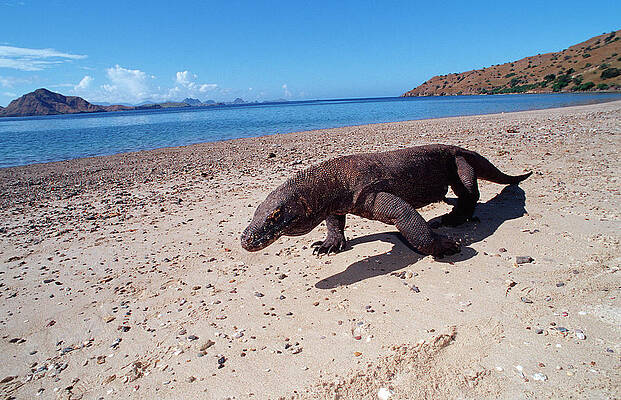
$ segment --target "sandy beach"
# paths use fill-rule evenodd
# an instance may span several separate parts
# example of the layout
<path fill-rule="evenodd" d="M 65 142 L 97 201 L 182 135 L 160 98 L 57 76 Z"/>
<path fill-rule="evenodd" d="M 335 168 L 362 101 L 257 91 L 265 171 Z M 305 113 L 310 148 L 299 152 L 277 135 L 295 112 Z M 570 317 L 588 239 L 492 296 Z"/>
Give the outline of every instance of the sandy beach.
<path fill-rule="evenodd" d="M 542 398 L 617 399 L 621 390 L 620 214 L 621 210 L 621 100 L 602 104 L 535 111 L 378 124 L 278 135 L 20 167 L 0 169 L 0 394 L 1 398 L 122 399 L 375 399 L 392 394 L 391 399 L 538 399 Z M 480 181 L 481 198 L 475 215 L 481 220 L 437 231 L 462 240 L 462 253 L 437 260 L 414 253 L 397 238 L 394 227 L 348 215 L 346 228 L 348 250 L 332 256 L 314 257 L 310 244 L 325 237 L 323 224 L 304 237 L 284 237 L 261 252 L 247 253 L 238 242 L 258 203 L 290 175 L 311 165 L 339 155 L 387 150 L 430 143 L 448 143 L 476 150 L 508 174 L 535 173 L 517 188 Z M 451 209 L 444 203 L 424 207 L 420 213 L 429 221 Z"/>

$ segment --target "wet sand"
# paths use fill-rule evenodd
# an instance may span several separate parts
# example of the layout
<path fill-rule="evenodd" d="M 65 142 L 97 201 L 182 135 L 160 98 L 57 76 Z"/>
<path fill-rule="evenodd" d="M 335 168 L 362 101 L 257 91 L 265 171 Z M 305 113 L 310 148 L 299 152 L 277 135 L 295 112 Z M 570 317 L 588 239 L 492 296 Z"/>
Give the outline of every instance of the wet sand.
<path fill-rule="evenodd" d="M 262 399 L 266 398 L 377 399 L 380 388 L 393 399 L 516 398 L 618 398 L 621 309 L 619 291 L 621 101 L 602 104 L 546 110 L 368 125 L 270 136 L 28 166 L 0 169 L 0 395 L 4 398 L 150 398 Z M 308 245 L 325 237 L 323 224 L 307 236 L 284 238 L 257 254 L 243 251 L 238 238 L 265 196 L 294 172 L 338 155 L 386 150 L 431 143 L 455 144 L 480 152 L 507 174 L 535 171 L 519 188 L 480 182 L 481 198 L 476 213 L 480 221 L 438 230 L 463 241 L 462 253 L 439 260 L 414 254 L 394 234 L 394 227 L 350 216 L 347 221 L 348 250 L 340 254 L 316 259 Z M 450 210 L 447 204 L 435 204 L 420 210 L 428 221 Z M 532 262 L 516 264 L 520 256 L 532 257 Z"/>

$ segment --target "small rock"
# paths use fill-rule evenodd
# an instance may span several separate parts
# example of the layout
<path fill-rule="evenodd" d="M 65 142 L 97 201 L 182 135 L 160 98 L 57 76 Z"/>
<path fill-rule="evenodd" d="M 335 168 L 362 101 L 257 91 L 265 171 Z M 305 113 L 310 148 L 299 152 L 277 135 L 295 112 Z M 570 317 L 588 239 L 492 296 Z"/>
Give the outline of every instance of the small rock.
<path fill-rule="evenodd" d="M 536 373 L 532 375 L 533 380 L 540 381 L 547 381 L 548 377 L 545 374 L 541 373 Z"/>
<path fill-rule="evenodd" d="M 383 400 L 387 400 L 392 396 L 394 392 L 391 390 L 387 388 L 380 388 L 378 391 L 377 395 L 378 399 Z"/>
<path fill-rule="evenodd" d="M 533 262 L 534 260 L 532 257 L 528 256 L 516 256 L 516 263 L 519 264 L 524 264 Z"/>
<path fill-rule="evenodd" d="M 186 338 L 190 341 L 194 341 L 198 339 L 199 339 L 199 337 L 194 335 L 190 335 Z"/>
<path fill-rule="evenodd" d="M 287 278 L 287 275 L 283 273 L 282 273 L 277 276 L 279 280 L 280 279 L 281 280 Z"/>
<path fill-rule="evenodd" d="M 586 338 L 586 337 L 583 331 L 579 329 L 576 329 L 575 331 L 575 335 L 577 339 L 581 340 L 585 340 Z"/>
<path fill-rule="evenodd" d="M 555 286 L 560 287 L 562 287 L 566 284 L 563 282 L 559 282 L 555 284 L 557 285 Z"/>
<path fill-rule="evenodd" d="M 532 304 L 533 302 L 532 300 L 526 297 L 521 297 L 521 301 L 527 304 Z"/>
<path fill-rule="evenodd" d="M 362 355 L 362 353 L 357 351 L 355 353 L 354 351 L 354 356 L 358 357 Z"/>
<path fill-rule="evenodd" d="M 192 382 L 196 381 L 196 377 L 192 376 L 190 376 L 187 378 L 187 382 L 189 383 L 193 383 Z"/>
<path fill-rule="evenodd" d="M 259 298 L 264 297 L 264 294 L 260 292 L 256 292 L 255 291 L 254 296 Z"/>

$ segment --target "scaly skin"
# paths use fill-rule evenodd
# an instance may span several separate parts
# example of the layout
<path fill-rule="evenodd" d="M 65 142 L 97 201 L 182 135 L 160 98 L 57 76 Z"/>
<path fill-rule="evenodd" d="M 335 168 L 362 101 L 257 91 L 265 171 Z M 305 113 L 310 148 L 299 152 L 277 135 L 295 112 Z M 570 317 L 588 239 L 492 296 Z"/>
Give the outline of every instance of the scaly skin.
<path fill-rule="evenodd" d="M 346 214 L 352 214 L 394 225 L 418 252 L 439 257 L 459 252 L 459 245 L 447 237 L 434 233 L 415 209 L 443 200 L 450 186 L 458 198 L 457 204 L 450 213 L 443 216 L 443 224 L 453 226 L 461 224 L 471 218 L 479 197 L 477 178 L 503 184 L 516 184 L 527 178 L 530 173 L 513 177 L 502 173 L 485 158 L 474 152 L 454 146 L 442 145 L 429 145 L 379 153 L 359 154 L 341 157 L 318 164 L 298 173 L 269 194 L 264 202 L 259 205 L 251 222 L 242 235 L 241 239 L 242 247 L 249 251 L 261 250 L 283 235 L 296 236 L 308 233 L 325 219 L 328 231 L 326 239 L 313 244 L 315 254 L 338 252 L 345 248 L 344 226 Z"/>

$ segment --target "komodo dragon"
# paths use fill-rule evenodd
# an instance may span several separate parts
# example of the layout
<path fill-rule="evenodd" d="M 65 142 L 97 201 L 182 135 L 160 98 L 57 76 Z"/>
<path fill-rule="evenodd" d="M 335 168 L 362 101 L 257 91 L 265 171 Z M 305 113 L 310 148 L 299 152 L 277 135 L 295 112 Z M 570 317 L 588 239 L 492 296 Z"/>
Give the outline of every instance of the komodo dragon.
<path fill-rule="evenodd" d="M 517 176 L 505 175 L 480 154 L 459 147 L 439 144 L 407 148 L 379 153 L 359 154 L 340 157 L 320 163 L 298 173 L 271 192 L 257 208 L 251 222 L 241 236 L 241 246 L 248 251 L 258 251 L 266 247 L 283 235 L 294 236 L 307 234 L 325 219 L 328 232 L 325 240 L 313 243 L 315 254 L 344 251 L 346 240 L 344 234 L 346 214 L 352 214 L 394 225 L 417 252 L 438 257 L 457 253 L 460 249 L 459 244 L 445 236 L 434 233 L 416 209 L 444 199 L 450 185 L 457 198 L 457 202 L 452 211 L 442 217 L 443 225 L 455 226 L 469 220 L 472 216 L 479 197 L 477 178 L 501 184 L 516 184 L 527 178 L 532 172 Z"/>

